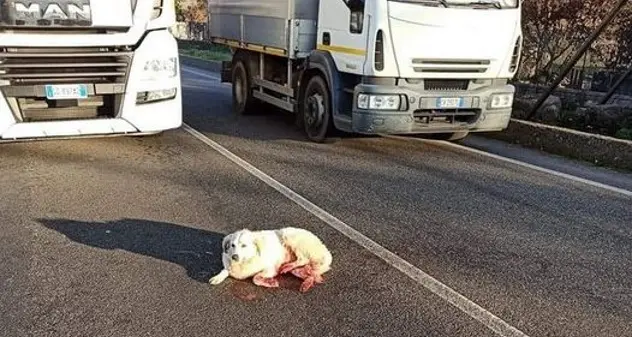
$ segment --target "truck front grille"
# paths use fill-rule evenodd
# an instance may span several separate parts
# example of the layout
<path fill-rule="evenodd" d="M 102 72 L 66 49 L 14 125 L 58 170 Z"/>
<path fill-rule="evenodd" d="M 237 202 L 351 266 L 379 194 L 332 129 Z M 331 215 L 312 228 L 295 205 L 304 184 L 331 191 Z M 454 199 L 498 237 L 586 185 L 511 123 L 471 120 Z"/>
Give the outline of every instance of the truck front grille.
<path fill-rule="evenodd" d="M 20 122 L 100 118 L 112 118 L 118 115 L 125 89 L 133 54 L 131 51 L 111 48 L 1 48 L 0 53 L 0 87 L 15 115 Z M 84 99 L 68 99 L 56 100 L 47 98 L 45 86 L 52 84 L 85 84 L 88 89 L 88 97 Z"/>
<path fill-rule="evenodd" d="M 451 79 L 424 79 L 424 89 L 431 91 L 463 91 L 468 89 L 469 80 Z"/>
<path fill-rule="evenodd" d="M 41 48 L 3 48 L 0 52 L 0 80 L 9 81 L 11 85 L 22 84 L 47 84 L 87 82 L 98 83 L 125 83 L 131 61 L 132 51 L 118 51 L 107 48 L 69 48 L 63 49 Z"/>
<path fill-rule="evenodd" d="M 468 125 L 476 122 L 481 113 L 481 109 L 445 109 L 441 110 L 425 109 L 420 109 L 413 112 L 413 115 L 417 124 L 420 125 L 431 125 L 435 126 L 440 124 L 451 125 Z"/>
<path fill-rule="evenodd" d="M 109 118 L 114 117 L 117 110 L 115 103 L 120 101 L 120 95 L 109 94 L 105 95 L 92 96 L 86 99 L 80 100 L 59 100 L 53 101 L 40 98 L 17 98 L 23 123 L 24 122 L 63 120 L 84 119 Z"/>

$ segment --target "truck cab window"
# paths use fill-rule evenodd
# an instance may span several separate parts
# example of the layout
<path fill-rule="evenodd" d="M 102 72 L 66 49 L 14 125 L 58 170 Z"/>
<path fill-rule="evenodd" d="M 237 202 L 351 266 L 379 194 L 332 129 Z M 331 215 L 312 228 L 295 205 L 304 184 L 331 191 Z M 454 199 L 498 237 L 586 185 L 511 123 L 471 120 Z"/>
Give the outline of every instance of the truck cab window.
<path fill-rule="evenodd" d="M 350 24 L 349 28 L 351 33 L 357 34 L 361 34 L 363 29 L 363 24 L 365 1 L 363 0 L 343 0 L 347 6 L 350 10 Z"/>

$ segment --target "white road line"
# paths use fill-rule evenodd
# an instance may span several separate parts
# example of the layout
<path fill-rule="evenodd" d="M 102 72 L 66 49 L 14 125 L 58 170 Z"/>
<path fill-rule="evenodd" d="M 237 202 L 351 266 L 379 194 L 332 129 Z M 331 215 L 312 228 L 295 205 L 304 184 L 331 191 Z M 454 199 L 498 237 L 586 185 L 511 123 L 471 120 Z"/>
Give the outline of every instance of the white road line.
<path fill-rule="evenodd" d="M 467 298 L 419 269 L 410 263 L 380 245 L 327 212 L 234 154 L 222 146 L 186 124 L 183 124 L 183 129 L 230 160 L 285 196 L 335 229 L 423 286 L 436 295 L 443 299 L 486 326 L 500 336 L 505 337 L 528 337 L 527 335 Z"/>
<path fill-rule="evenodd" d="M 412 140 L 424 142 L 435 143 L 456 148 L 498 160 L 513 164 L 558 177 L 564 178 L 576 182 L 583 183 L 590 186 L 599 188 L 624 195 L 632 198 L 632 191 L 579 177 L 550 169 L 545 168 L 535 165 L 480 150 L 446 141 L 422 140 L 424 139 L 409 138 L 397 136 L 384 135 L 381 137 L 408 141 Z"/>
<path fill-rule="evenodd" d="M 181 70 L 185 72 L 209 79 L 217 81 L 221 81 L 221 77 L 209 75 L 209 74 L 204 73 L 191 69 L 187 67 L 181 67 Z"/>

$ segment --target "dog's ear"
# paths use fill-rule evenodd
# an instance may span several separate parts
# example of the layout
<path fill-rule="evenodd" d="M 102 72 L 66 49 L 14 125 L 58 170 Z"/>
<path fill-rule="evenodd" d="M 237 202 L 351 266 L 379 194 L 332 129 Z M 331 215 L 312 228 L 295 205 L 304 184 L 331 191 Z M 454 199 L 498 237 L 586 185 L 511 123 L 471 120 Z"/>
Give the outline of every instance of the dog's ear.
<path fill-rule="evenodd" d="M 230 247 L 230 236 L 225 236 L 222 242 L 222 246 L 224 254 L 225 253 L 227 253 Z"/>

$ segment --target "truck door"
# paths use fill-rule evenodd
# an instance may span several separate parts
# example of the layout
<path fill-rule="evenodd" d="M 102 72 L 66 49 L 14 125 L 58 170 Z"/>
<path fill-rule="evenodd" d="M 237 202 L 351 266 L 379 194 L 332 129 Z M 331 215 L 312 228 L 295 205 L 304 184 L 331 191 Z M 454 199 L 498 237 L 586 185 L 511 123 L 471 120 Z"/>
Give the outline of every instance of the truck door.
<path fill-rule="evenodd" d="M 367 51 L 367 32 L 369 29 L 369 22 L 365 13 L 365 0 L 321 0 L 319 6 L 318 49 L 330 52 L 334 60 L 339 71 L 354 74 L 362 75 Z"/>

